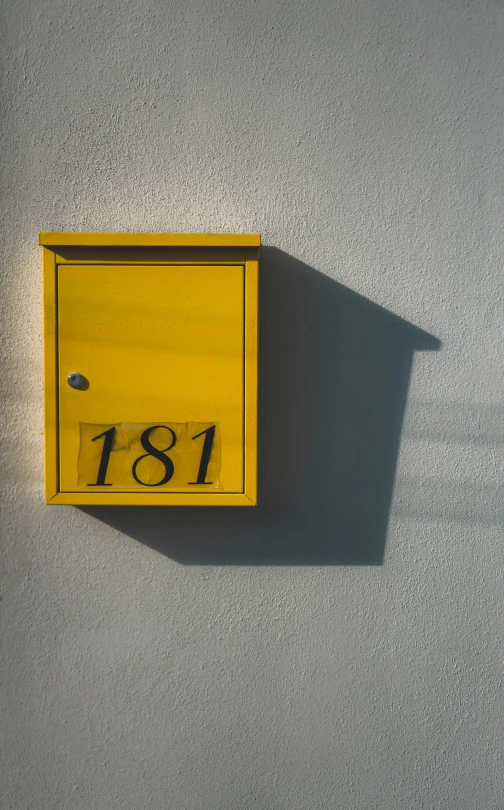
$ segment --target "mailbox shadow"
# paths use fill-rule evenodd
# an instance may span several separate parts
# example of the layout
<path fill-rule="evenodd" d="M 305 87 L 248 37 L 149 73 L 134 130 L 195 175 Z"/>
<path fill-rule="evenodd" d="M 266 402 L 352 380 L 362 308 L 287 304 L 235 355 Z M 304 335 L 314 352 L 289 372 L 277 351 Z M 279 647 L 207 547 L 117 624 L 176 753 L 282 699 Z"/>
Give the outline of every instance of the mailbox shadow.
<path fill-rule="evenodd" d="M 380 565 L 383 561 L 402 423 L 414 353 L 439 349 L 441 341 L 276 248 L 261 248 L 260 314 L 259 439 L 259 505 L 255 507 L 89 507 L 82 510 L 180 563 L 202 565 Z"/>

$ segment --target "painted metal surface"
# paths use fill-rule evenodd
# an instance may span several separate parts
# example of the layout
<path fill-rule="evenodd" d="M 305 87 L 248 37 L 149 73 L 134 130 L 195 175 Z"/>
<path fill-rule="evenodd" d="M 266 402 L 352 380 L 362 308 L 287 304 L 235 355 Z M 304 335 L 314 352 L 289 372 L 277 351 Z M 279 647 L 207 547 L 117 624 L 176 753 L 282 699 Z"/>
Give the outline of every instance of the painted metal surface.
<path fill-rule="evenodd" d="M 194 247 L 260 247 L 260 234 L 209 234 L 179 233 L 173 234 L 141 233 L 135 234 L 131 233 L 51 232 L 40 232 L 39 237 L 39 244 L 45 246 L 128 246 L 151 247 L 171 246 Z"/>
<path fill-rule="evenodd" d="M 257 363 L 257 249 L 244 250 L 242 263 L 182 263 L 180 253 L 151 256 L 147 247 L 143 262 L 110 259 L 100 264 L 85 261 L 59 262 L 54 250 L 44 246 L 46 336 L 46 494 L 48 503 L 98 504 L 247 505 L 255 504 Z M 75 389 L 67 380 L 72 373 L 78 373 L 84 382 Z M 188 251 L 187 260 L 195 257 Z"/>

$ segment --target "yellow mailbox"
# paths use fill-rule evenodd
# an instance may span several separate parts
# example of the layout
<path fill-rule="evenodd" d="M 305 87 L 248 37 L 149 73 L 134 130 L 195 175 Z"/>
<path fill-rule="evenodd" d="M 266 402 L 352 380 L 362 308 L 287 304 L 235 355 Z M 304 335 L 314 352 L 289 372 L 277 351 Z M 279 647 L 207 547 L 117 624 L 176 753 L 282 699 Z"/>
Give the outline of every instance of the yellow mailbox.
<path fill-rule="evenodd" d="M 225 234 L 40 233 L 44 257 L 46 502 L 52 504 L 98 505 L 255 505 L 256 499 L 257 371 L 257 331 L 259 234 Z"/>

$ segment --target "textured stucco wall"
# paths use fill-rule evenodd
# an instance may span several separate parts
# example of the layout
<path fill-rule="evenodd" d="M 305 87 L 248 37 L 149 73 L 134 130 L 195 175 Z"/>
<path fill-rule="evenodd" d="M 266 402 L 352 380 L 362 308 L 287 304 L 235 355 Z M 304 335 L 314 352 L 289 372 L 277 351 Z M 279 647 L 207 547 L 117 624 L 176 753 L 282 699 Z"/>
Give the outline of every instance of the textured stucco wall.
<path fill-rule="evenodd" d="M 4 4 L 1 58 L 4 65 L 2 144 L 3 393 L 2 532 L 2 807 L 6 810 L 320 810 L 501 810 L 504 806 L 503 596 L 503 212 L 504 4 L 499 0 L 314 0 L 310 3 L 232 0 L 122 0 L 18 0 Z M 124 518 L 42 505 L 42 375 L 40 262 L 37 230 L 260 231 L 264 241 L 441 340 L 441 350 L 415 353 L 382 565 L 188 565 L 140 540 L 142 517 Z M 180 548 L 228 536 L 237 546 L 289 537 L 288 504 L 279 502 L 249 518 L 166 513 L 163 530 Z M 298 515 L 309 547 L 311 522 L 339 542 L 337 514 L 318 508 Z M 289 268 L 282 282 L 289 296 Z"/>

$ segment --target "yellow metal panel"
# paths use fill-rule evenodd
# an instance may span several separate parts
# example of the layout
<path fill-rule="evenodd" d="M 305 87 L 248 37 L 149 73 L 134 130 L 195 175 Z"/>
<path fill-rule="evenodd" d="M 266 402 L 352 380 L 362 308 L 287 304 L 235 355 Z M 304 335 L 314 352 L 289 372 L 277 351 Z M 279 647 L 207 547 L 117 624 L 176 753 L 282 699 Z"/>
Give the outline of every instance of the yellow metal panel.
<path fill-rule="evenodd" d="M 164 246 L 217 247 L 221 246 L 230 247 L 260 247 L 260 234 L 148 234 L 116 233 L 40 232 L 39 237 L 39 244 L 47 246 L 62 246 L 66 245 L 87 246 L 136 246 L 149 247 Z"/>
<path fill-rule="evenodd" d="M 47 503 L 58 505 L 73 505 L 80 506 L 105 505 L 130 506 L 254 506 L 255 502 L 250 499 L 247 494 L 237 494 L 219 493 L 210 495 L 197 493 L 198 495 L 165 493 L 138 493 L 112 492 L 102 495 L 90 495 L 86 492 L 67 493 L 61 492 L 48 499 Z"/>
<path fill-rule="evenodd" d="M 44 365 L 45 403 L 45 486 L 46 500 L 52 498 L 58 490 L 58 456 L 57 449 L 58 445 L 57 400 L 56 394 L 57 386 L 57 323 L 56 300 L 56 266 L 54 253 L 44 247 L 43 252 L 43 284 L 44 306 Z"/>
<path fill-rule="evenodd" d="M 57 264 L 69 263 L 98 264 L 110 263 L 125 264 L 206 264 L 244 264 L 247 248 L 239 247 L 173 247 L 169 246 L 153 247 L 118 247 L 108 246 L 100 248 L 81 246 L 59 246 L 55 246 Z"/>
<path fill-rule="evenodd" d="M 44 248 L 46 501 L 51 504 L 180 505 L 248 506 L 256 504 L 257 404 L 257 283 L 260 236 L 256 235 L 124 234 L 52 234 L 39 235 Z M 177 463 L 177 474 L 158 487 L 162 471 L 172 469 L 162 455 L 170 427 L 177 436 L 177 446 L 164 454 Z M 137 489 L 131 474 L 145 434 L 152 439 L 150 453 L 142 453 L 135 469 L 142 483 Z M 71 389 L 65 379 L 72 370 L 85 374 L 88 381 L 82 390 Z M 126 482 L 124 491 L 109 485 L 111 471 L 119 484 Z M 105 459 L 110 465 L 104 478 Z"/>
<path fill-rule="evenodd" d="M 245 416 L 245 490 L 255 505 L 257 498 L 257 432 L 258 344 L 258 268 L 257 251 L 248 249 L 245 269 L 246 286 L 245 305 L 245 328 L 246 332 L 245 351 L 245 397 L 246 403 Z"/>
<path fill-rule="evenodd" d="M 79 456 L 81 423 L 118 425 L 127 422 L 149 424 L 202 422 L 220 425 L 222 460 L 220 481 L 224 492 L 243 492 L 244 402 L 244 266 L 191 266 L 65 265 L 58 268 L 59 400 L 60 489 L 67 492 L 88 489 L 79 485 L 77 462 Z M 67 378 L 71 372 L 78 372 L 86 378 L 85 390 L 75 390 L 68 385 Z M 92 488 L 95 494 L 108 493 L 104 486 Z M 180 491 L 195 492 L 188 482 Z M 146 487 L 138 483 L 135 490 L 143 493 Z"/>

